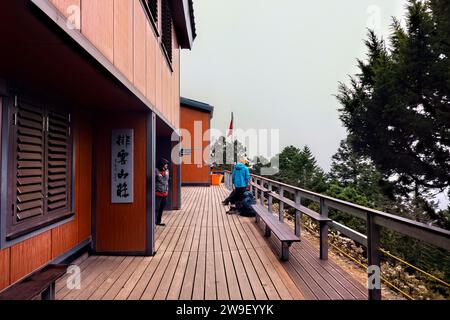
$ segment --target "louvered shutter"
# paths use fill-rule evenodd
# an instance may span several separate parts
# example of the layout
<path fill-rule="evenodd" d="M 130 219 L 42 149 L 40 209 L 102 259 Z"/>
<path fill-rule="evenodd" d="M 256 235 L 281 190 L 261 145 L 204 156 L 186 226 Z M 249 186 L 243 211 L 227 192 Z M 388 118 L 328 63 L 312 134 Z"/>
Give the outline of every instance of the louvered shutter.
<path fill-rule="evenodd" d="M 150 14 L 154 21 L 154 22 L 158 22 L 158 0 L 145 0 L 146 3 Z"/>
<path fill-rule="evenodd" d="M 71 160 L 70 114 L 63 111 L 49 109 L 47 116 L 47 166 L 46 170 L 47 176 L 47 214 L 68 213 L 70 206 Z"/>
<path fill-rule="evenodd" d="M 15 126 L 13 126 L 13 145 L 17 147 L 14 153 L 15 158 L 14 165 L 15 173 L 14 175 L 16 188 L 15 193 L 15 198 L 13 204 L 13 225 L 21 224 L 34 218 L 44 214 L 44 199 L 45 189 L 44 170 L 45 166 L 44 149 L 45 142 L 44 123 L 44 112 L 42 108 L 37 107 L 25 104 L 21 104 L 15 111 L 14 118 Z"/>
<path fill-rule="evenodd" d="M 161 40 L 164 48 L 166 52 L 167 57 L 170 63 L 172 63 L 172 18 L 170 9 L 170 5 L 168 0 L 162 0 L 162 34 L 162 38 Z"/>

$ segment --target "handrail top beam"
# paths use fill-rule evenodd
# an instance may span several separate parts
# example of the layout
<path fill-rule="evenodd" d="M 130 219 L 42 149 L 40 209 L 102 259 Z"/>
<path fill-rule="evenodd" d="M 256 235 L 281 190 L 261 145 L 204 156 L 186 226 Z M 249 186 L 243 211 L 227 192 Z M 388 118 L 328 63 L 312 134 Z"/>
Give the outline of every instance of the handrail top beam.
<path fill-rule="evenodd" d="M 316 198 L 320 200 L 325 200 L 325 203 L 330 207 L 334 208 L 333 203 L 344 207 L 348 207 L 351 210 L 371 215 L 387 222 L 392 221 L 409 227 L 413 227 L 450 240 L 450 230 L 448 230 L 429 225 L 399 216 L 363 206 L 338 199 L 307 190 L 261 176 L 251 174 L 252 177 L 258 180 L 262 180 L 276 186 L 282 186 L 285 188 L 293 190 Z M 225 172 L 231 173 L 227 169 Z M 343 210 L 340 207 L 339 210 Z"/>

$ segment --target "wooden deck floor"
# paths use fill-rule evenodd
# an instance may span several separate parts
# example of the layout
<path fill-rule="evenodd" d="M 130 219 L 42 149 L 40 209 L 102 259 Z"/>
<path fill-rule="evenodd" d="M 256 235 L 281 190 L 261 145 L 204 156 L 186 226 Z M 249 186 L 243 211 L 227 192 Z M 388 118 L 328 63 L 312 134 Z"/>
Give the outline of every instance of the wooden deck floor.
<path fill-rule="evenodd" d="M 68 290 L 65 277 L 56 284 L 57 299 L 71 300 L 76 299 L 106 300 L 143 299 L 223 300 L 307 299 L 366 299 L 366 292 L 363 286 L 356 281 L 332 261 L 319 261 L 318 250 L 312 243 L 304 240 L 300 243 L 292 246 L 290 262 L 281 262 L 278 258 L 278 245 L 276 240 L 263 238 L 261 229 L 254 223 L 254 219 L 227 215 L 220 203 L 228 191 L 222 187 L 183 187 L 183 210 L 166 212 L 163 219 L 167 226 L 157 229 L 156 243 L 157 253 L 154 257 L 132 257 L 92 256 L 78 261 L 81 271 L 81 290 Z"/>

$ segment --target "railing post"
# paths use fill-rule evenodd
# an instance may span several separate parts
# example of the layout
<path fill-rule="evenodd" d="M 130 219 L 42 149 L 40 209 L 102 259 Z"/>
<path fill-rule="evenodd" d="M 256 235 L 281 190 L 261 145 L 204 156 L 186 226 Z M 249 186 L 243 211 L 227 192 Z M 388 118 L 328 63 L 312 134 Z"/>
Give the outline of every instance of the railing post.
<path fill-rule="evenodd" d="M 268 184 L 269 195 L 268 193 L 268 210 L 271 214 L 273 211 L 273 198 L 271 194 L 272 188 L 272 184 L 270 181 Z"/>
<path fill-rule="evenodd" d="M 295 212 L 295 232 L 296 236 L 301 237 L 301 211 L 297 210 Z M 297 191 L 295 193 L 295 202 L 297 205 L 301 205 L 301 198 L 300 193 L 301 192 Z"/>
<path fill-rule="evenodd" d="M 264 201 L 265 199 L 263 190 L 260 190 L 260 202 L 263 207 L 264 205 Z M 264 187 L 264 182 L 261 178 L 261 184 L 260 184 L 263 189 Z"/>
<path fill-rule="evenodd" d="M 380 228 L 374 221 L 374 215 L 368 212 L 367 217 L 367 247 L 368 269 L 368 294 L 369 300 L 381 300 L 381 268 L 379 251 L 380 245 Z"/>
<path fill-rule="evenodd" d="M 319 222 L 320 228 L 320 259 L 323 260 L 328 260 L 328 223 L 323 221 Z M 320 211 L 321 217 L 326 218 L 328 218 L 328 207 L 325 203 L 325 200 L 322 198 L 320 198 Z"/>
<path fill-rule="evenodd" d="M 284 222 L 284 204 L 280 199 L 279 204 L 279 220 L 280 222 Z M 280 197 L 284 198 L 284 190 L 283 186 L 280 186 L 279 189 L 279 193 Z"/>

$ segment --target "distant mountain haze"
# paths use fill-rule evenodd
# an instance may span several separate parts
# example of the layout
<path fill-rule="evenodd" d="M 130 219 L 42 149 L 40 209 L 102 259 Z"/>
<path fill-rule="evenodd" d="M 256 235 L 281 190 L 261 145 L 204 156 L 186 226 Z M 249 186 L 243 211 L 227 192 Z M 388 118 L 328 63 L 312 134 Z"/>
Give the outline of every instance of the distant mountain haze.
<path fill-rule="evenodd" d="M 276 1 L 272 0 L 195 0 L 195 7 L 198 35 L 192 51 L 182 52 L 181 91 L 182 96 L 206 102 L 216 107 L 212 126 L 226 134 L 232 110 L 234 114 L 235 128 L 280 129 L 280 147 L 309 145 L 319 164 L 326 172 L 330 168 L 331 156 L 336 152 L 340 142 L 346 135 L 338 116 L 339 105 L 335 97 L 339 81 L 348 81 L 348 75 L 356 72 L 356 58 L 364 58 L 365 52 L 364 41 L 369 26 L 385 37 L 389 36 L 392 16 L 403 17 L 406 0 L 350 0 L 346 1 L 324 0 L 319 1 L 287 0 Z"/>

